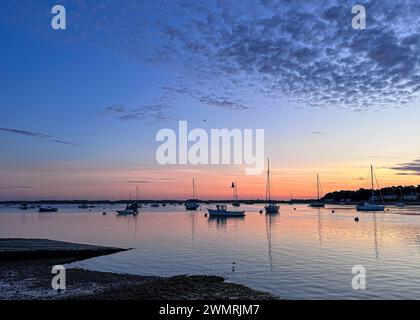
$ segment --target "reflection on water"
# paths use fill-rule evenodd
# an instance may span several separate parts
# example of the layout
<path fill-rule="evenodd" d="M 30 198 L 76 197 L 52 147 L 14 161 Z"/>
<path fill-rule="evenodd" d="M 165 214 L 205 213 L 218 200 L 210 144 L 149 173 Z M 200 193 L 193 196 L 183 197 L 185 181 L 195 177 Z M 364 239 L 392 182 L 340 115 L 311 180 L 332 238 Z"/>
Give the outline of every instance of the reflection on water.
<path fill-rule="evenodd" d="M 420 299 L 420 207 L 394 208 L 384 213 L 357 213 L 352 206 L 329 206 L 319 209 L 309 208 L 305 205 L 291 206 L 282 204 L 280 215 L 272 216 L 258 213 L 262 206 L 256 205 L 242 206 L 247 212 L 244 218 L 205 218 L 205 211 L 187 212 L 180 206 L 171 206 L 156 208 L 143 208 L 139 216 L 116 216 L 113 212 L 121 207 L 94 208 L 91 212 L 73 206 L 59 206 L 59 213 L 38 213 L 34 211 L 21 212 L 15 207 L 0 207 L 0 237 L 44 238 L 129 248 L 134 250 L 78 262 L 73 265 L 96 270 L 149 275 L 202 274 L 214 274 L 224 276 L 230 281 L 242 283 L 258 289 L 267 290 L 286 298 L 415 298 Z M 351 286 L 353 265 L 364 265 L 367 271 L 367 290 L 354 291 Z M 356 216 L 360 218 L 359 222 L 353 221 Z"/>

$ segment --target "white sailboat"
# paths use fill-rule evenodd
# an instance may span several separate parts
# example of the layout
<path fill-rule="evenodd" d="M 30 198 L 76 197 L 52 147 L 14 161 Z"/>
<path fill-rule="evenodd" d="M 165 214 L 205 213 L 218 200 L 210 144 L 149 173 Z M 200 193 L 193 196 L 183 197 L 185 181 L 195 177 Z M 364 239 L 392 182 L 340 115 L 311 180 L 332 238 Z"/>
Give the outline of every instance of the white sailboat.
<path fill-rule="evenodd" d="M 325 207 L 325 203 L 320 200 L 321 198 L 322 191 L 319 190 L 323 189 L 321 187 L 319 176 L 317 173 L 317 201 L 314 201 L 309 204 L 310 207 L 319 208 Z"/>
<path fill-rule="evenodd" d="M 266 214 L 278 214 L 279 212 L 279 205 L 278 205 L 273 201 L 271 199 L 271 195 L 270 176 L 270 167 L 269 158 L 268 160 L 267 178 L 266 193 L 266 201 L 265 210 Z"/>
<path fill-rule="evenodd" d="M 373 170 L 373 166 L 371 166 L 371 189 L 372 193 L 371 197 L 371 201 L 369 202 L 358 204 L 356 208 L 357 211 L 373 212 L 378 211 L 384 211 L 385 207 L 384 205 L 379 205 L 374 203 L 375 196 L 374 195 L 374 181 L 373 174 L 374 176 Z"/>
<path fill-rule="evenodd" d="M 195 181 L 193 177 L 192 198 L 185 201 L 185 206 L 186 210 L 190 211 L 191 210 L 197 210 L 199 207 L 199 202 L 197 198 L 197 195 L 195 185 Z"/>

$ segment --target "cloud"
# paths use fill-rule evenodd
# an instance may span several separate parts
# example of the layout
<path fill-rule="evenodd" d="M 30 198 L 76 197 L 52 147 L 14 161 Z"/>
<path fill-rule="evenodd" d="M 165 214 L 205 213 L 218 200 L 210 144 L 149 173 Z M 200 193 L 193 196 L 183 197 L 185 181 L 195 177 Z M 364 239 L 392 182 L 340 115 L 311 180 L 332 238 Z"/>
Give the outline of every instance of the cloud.
<path fill-rule="evenodd" d="M 6 128 L 0 128 L 0 132 L 4 132 L 6 133 L 20 135 L 24 136 L 37 138 L 44 139 L 51 142 L 56 143 L 73 146 L 80 146 L 79 144 L 72 142 L 55 138 L 54 136 L 47 134 L 30 131 L 18 129 Z"/>
<path fill-rule="evenodd" d="M 0 187 L 0 190 L 12 190 L 27 189 L 32 189 L 32 187 L 28 186 L 8 186 L 4 187 Z"/>
<path fill-rule="evenodd" d="M 133 180 L 125 181 L 125 183 L 140 183 L 138 184 L 147 183 L 151 183 L 155 181 L 176 181 L 176 179 L 170 178 L 150 178 L 152 179 L 138 180 Z"/>
<path fill-rule="evenodd" d="M 118 119 L 126 121 L 137 120 L 146 120 L 153 123 L 156 123 L 169 120 L 171 118 L 168 113 L 171 106 L 163 103 L 156 103 L 154 104 L 144 105 L 140 107 L 136 108 L 130 108 L 120 105 L 107 107 L 105 110 L 105 114 L 109 114 Z"/>
<path fill-rule="evenodd" d="M 168 1 L 164 0 L 146 1 L 125 1 L 103 0 L 100 5 L 87 5 L 83 0 L 68 2 L 69 12 L 73 12 L 72 36 L 87 42 L 102 42 L 108 46 L 114 46 L 142 61 L 170 67 L 177 80 L 172 83 L 174 97 L 182 98 L 186 95 L 206 104 L 231 110 L 244 111 L 250 108 L 261 108 L 260 99 L 267 99 L 267 104 L 281 106 L 285 100 L 291 105 L 313 108 L 335 108 L 361 112 L 385 108 L 403 106 L 418 100 L 420 91 L 420 5 L 418 0 L 397 1 L 393 0 L 364 0 L 367 11 L 367 30 L 354 30 L 351 25 L 353 0 L 300 1 L 276 0 L 228 1 L 194 0 Z M 159 120 L 161 116 L 133 110 L 121 116 L 124 120 L 141 119 Z M 24 5 L 32 17 L 39 17 L 48 4 L 39 0 Z M 3 17 L 10 20 L 10 12 L 18 12 L 11 4 L 4 4 Z"/>
<path fill-rule="evenodd" d="M 399 171 L 397 174 L 400 175 L 420 175 L 420 159 L 416 159 L 411 162 L 399 164 L 393 167 L 391 167 L 391 169 Z"/>

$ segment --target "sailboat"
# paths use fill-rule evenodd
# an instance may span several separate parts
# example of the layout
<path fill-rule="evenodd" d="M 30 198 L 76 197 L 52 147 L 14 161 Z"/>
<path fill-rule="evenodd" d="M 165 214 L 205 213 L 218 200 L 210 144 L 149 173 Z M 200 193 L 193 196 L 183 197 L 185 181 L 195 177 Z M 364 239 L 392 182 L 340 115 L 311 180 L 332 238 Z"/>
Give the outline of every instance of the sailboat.
<path fill-rule="evenodd" d="M 269 164 L 270 166 L 269 159 L 268 160 L 267 178 L 266 193 L 266 201 L 265 210 L 266 214 L 278 214 L 279 212 L 279 205 L 278 205 L 273 201 L 271 199 L 271 195 L 270 176 L 270 171 Z"/>
<path fill-rule="evenodd" d="M 405 202 L 404 204 L 403 188 L 402 186 L 401 188 L 401 201 L 395 204 L 396 207 L 402 208 L 406 206 Z"/>
<path fill-rule="evenodd" d="M 369 202 L 358 204 L 356 208 L 357 211 L 367 211 L 365 212 L 372 211 L 384 211 L 385 207 L 384 205 L 378 205 L 374 203 L 375 196 L 374 195 L 374 177 L 373 166 L 371 166 L 371 193 L 372 191 L 371 201 Z"/>
<path fill-rule="evenodd" d="M 325 203 L 320 200 L 321 199 L 321 195 L 322 191 L 320 191 L 321 187 L 319 176 L 317 173 L 317 201 L 314 201 L 310 202 L 309 206 L 312 207 L 316 208 L 320 208 L 325 207 Z"/>
<path fill-rule="evenodd" d="M 136 191 L 137 193 L 136 200 L 135 202 L 127 204 L 125 209 L 123 210 L 118 210 L 116 211 L 118 215 L 137 215 L 139 212 L 139 207 L 140 207 L 138 202 L 139 200 L 139 191 L 137 186 Z"/>
<path fill-rule="evenodd" d="M 232 186 L 231 187 L 233 190 L 233 200 L 232 205 L 236 207 L 239 207 L 240 206 L 240 202 L 238 197 L 237 184 L 236 182 L 232 182 Z"/>
<path fill-rule="evenodd" d="M 195 179 L 193 178 L 192 196 L 192 198 L 185 201 L 185 207 L 187 211 L 197 210 L 199 207 L 199 202 L 198 202 L 196 190 L 195 185 Z"/>

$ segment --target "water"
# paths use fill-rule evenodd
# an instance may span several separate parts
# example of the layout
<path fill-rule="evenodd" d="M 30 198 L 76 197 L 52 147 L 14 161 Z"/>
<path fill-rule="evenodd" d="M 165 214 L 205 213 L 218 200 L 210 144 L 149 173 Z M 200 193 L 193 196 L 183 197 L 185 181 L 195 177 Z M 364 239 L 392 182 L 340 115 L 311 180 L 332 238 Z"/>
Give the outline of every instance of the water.
<path fill-rule="evenodd" d="M 44 238 L 117 247 L 133 248 L 133 250 L 73 263 L 72 265 L 93 270 L 148 275 L 209 274 L 220 275 L 230 281 L 247 285 L 253 288 L 268 291 L 288 299 L 362 299 L 381 298 L 388 299 L 413 298 L 420 299 L 420 207 L 392 208 L 386 213 L 356 213 L 352 206 L 328 206 L 323 209 L 313 209 L 303 205 L 281 205 L 281 215 L 272 217 L 259 213 L 262 205 L 241 206 L 248 212 L 244 219 L 212 220 L 204 216 L 205 211 L 186 212 L 182 206 L 171 206 L 156 208 L 144 208 L 139 216 L 116 216 L 112 212 L 122 206 L 96 208 L 91 211 L 62 205 L 57 213 L 38 214 L 35 210 L 24 212 L 14 207 L 0 207 L 0 237 Z M 366 268 L 367 280 L 367 290 L 354 290 L 350 284 L 353 276 L 351 272 L 353 265 L 362 265 Z M 360 222 L 353 221 L 355 216 L 360 216 Z M 102 211 L 108 211 L 104 217 Z"/>

